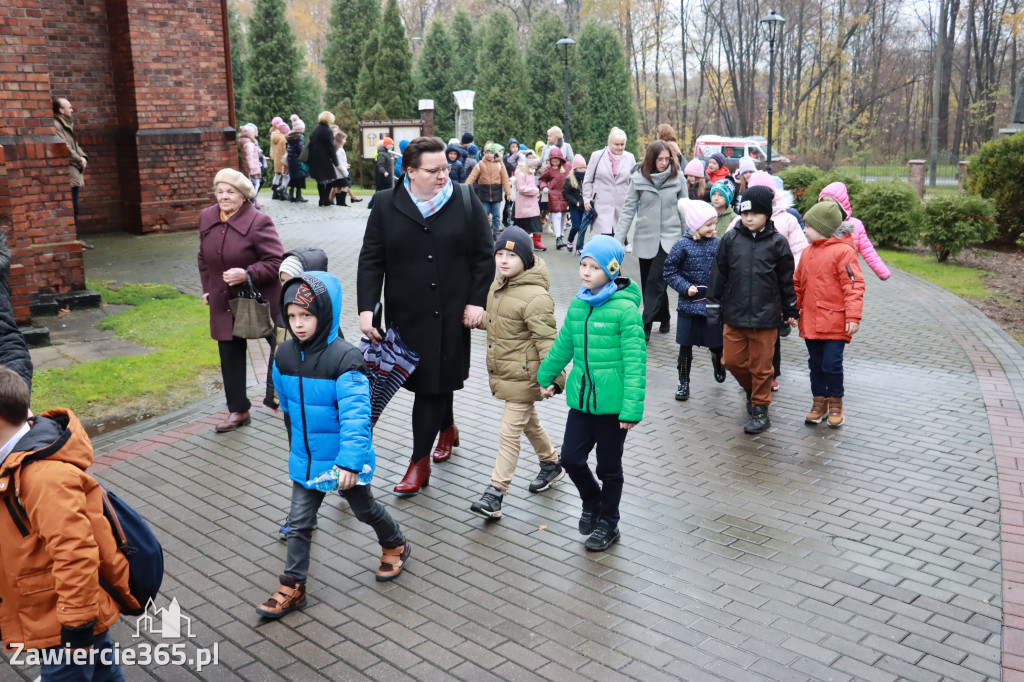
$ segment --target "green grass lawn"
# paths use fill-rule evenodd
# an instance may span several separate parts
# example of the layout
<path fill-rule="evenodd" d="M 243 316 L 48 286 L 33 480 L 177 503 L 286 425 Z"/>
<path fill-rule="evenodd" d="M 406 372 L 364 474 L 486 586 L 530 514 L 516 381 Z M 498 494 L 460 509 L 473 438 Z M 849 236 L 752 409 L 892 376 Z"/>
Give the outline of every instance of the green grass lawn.
<path fill-rule="evenodd" d="M 45 370 L 35 373 L 33 383 L 33 405 L 43 409 L 59 406 L 69 408 L 86 421 L 112 416 L 143 416 L 181 407 L 208 395 L 212 381 L 219 376 L 219 358 L 216 343 L 209 337 L 209 311 L 199 298 L 182 294 L 170 285 L 127 285 L 116 289 L 106 283 L 89 282 L 87 287 L 101 293 L 105 303 L 134 305 L 131 309 L 102 320 L 97 327 L 113 332 L 116 336 L 155 350 L 148 355 L 112 358 L 77 364 L 66 368 Z"/>
<path fill-rule="evenodd" d="M 977 269 L 948 263 L 940 263 L 934 258 L 903 251 L 878 249 L 878 253 L 887 264 L 923 278 L 963 298 L 988 299 L 992 294 L 984 280 L 985 272 Z"/>

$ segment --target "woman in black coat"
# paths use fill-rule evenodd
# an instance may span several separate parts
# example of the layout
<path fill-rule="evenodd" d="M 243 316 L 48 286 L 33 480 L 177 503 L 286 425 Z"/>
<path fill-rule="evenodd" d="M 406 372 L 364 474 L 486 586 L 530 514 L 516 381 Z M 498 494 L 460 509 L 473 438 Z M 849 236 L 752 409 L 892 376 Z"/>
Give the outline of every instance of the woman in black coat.
<path fill-rule="evenodd" d="M 335 117 L 330 111 L 323 111 L 318 118 L 318 124 L 311 133 L 308 146 L 308 160 L 309 174 L 317 183 L 320 207 L 329 206 L 333 203 L 330 198 L 330 185 L 338 179 L 337 173 L 338 163 L 334 141 L 334 134 L 330 127 L 334 123 Z"/>
<path fill-rule="evenodd" d="M 381 340 L 371 320 L 383 289 L 385 320 L 420 357 L 419 364 L 404 386 L 416 394 L 412 415 L 413 451 L 408 471 L 394 491 L 413 494 L 430 481 L 430 447 L 440 432 L 433 460 L 442 462 L 450 457 L 452 446 L 459 443 L 452 411 L 453 391 L 461 389 L 470 372 L 470 328 L 480 326 L 488 289 L 494 275 L 493 244 L 488 220 L 480 201 L 462 185 L 453 184 L 447 176 L 448 162 L 443 141 L 432 137 L 414 138 L 403 155 L 408 182 L 378 193 L 366 228 L 357 271 L 357 299 L 362 333 L 373 341 Z"/>
<path fill-rule="evenodd" d="M 301 120 L 297 119 L 291 131 L 286 137 L 286 153 L 289 172 L 288 199 L 293 202 L 308 202 L 302 197 L 301 192 L 306 186 L 305 180 L 307 176 L 306 172 L 303 168 L 300 158 L 305 145 L 304 137 L 305 125 Z"/>

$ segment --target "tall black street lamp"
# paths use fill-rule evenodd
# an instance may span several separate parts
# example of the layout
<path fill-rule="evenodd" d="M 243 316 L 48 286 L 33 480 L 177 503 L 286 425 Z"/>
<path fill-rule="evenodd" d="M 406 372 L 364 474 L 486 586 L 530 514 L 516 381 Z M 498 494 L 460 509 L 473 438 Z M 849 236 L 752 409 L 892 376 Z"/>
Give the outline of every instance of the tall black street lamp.
<path fill-rule="evenodd" d="M 775 42 L 781 32 L 786 19 L 772 10 L 769 15 L 759 21 L 764 32 L 765 38 L 769 43 L 770 52 L 769 67 L 768 98 L 768 126 L 767 135 L 766 168 L 768 173 L 772 173 L 772 145 L 773 111 L 774 65 L 774 48 Z"/>
<path fill-rule="evenodd" d="M 569 142 L 570 136 L 569 107 L 569 53 L 577 43 L 574 40 L 566 36 L 556 42 L 556 46 L 561 47 L 564 54 L 564 96 L 563 129 L 563 139 Z"/>

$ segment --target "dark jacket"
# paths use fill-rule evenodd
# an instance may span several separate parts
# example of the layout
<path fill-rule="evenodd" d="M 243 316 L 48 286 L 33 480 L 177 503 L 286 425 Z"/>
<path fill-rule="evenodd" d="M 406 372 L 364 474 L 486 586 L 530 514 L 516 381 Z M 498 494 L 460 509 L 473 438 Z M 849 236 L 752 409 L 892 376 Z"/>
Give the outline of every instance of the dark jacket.
<path fill-rule="evenodd" d="M 489 221 L 479 200 L 469 188 L 456 185 L 452 196 L 437 214 L 424 219 L 403 185 L 377 195 L 365 231 L 357 272 L 357 311 L 372 311 L 383 291 L 385 320 L 420 356 L 420 363 L 404 387 L 415 392 L 434 394 L 460 389 L 468 376 L 470 359 L 470 333 L 462 324 L 465 305 L 485 306 L 487 292 L 494 275 L 493 246 Z M 467 222 L 462 192 L 468 195 L 470 214 Z"/>
<path fill-rule="evenodd" d="M 360 483 L 367 483 L 375 467 L 375 456 L 371 440 L 371 409 L 366 364 L 362 355 L 354 346 L 337 337 L 343 293 L 338 279 L 329 273 L 313 271 L 287 281 L 282 288 L 282 298 L 293 284 L 306 282 L 315 295 L 308 310 L 317 317 L 317 328 L 311 339 L 302 342 L 292 339 L 285 341 L 277 351 L 273 369 L 273 378 L 282 409 L 289 418 L 289 478 L 302 485 L 336 465 L 362 475 Z"/>
<path fill-rule="evenodd" d="M 305 179 L 307 175 L 303 169 L 299 158 L 305 145 L 303 133 L 294 131 L 286 137 L 287 163 L 291 180 L 296 181 Z"/>
<path fill-rule="evenodd" d="M 770 220 L 756 237 L 741 223 L 729 231 L 720 241 L 711 275 L 707 299 L 707 312 L 708 324 L 724 323 L 733 327 L 763 329 L 778 327 L 785 318 L 799 318 L 794 289 L 794 259 L 786 238 L 777 232 Z"/>
<path fill-rule="evenodd" d="M 375 186 L 377 191 L 381 191 L 386 189 L 390 189 L 394 186 L 395 164 L 395 155 L 384 147 L 379 147 L 375 170 Z"/>
<path fill-rule="evenodd" d="M 198 229 L 200 237 L 198 264 L 203 292 L 209 296 L 211 338 L 220 341 L 231 341 L 234 319 L 229 307 L 229 301 L 238 295 L 239 287 L 229 287 L 222 279 L 222 272 L 235 267 L 244 268 L 264 298 L 270 305 L 273 319 L 279 319 L 280 281 L 278 271 L 284 252 L 275 226 L 271 218 L 254 207 L 251 202 L 243 202 L 242 206 L 226 223 L 221 221 L 219 206 L 213 205 L 200 212 Z"/>
<path fill-rule="evenodd" d="M 10 250 L 6 242 L 6 235 L 0 232 L 0 364 L 13 370 L 25 379 L 31 389 L 33 373 L 32 360 L 23 336 L 15 320 L 9 283 L 10 265 Z"/>
<path fill-rule="evenodd" d="M 573 172 L 578 185 L 574 188 L 569 177 L 563 182 L 562 195 L 570 210 L 575 210 L 581 213 L 585 211 L 582 187 L 586 172 L 584 171 L 574 170 Z"/>
<path fill-rule="evenodd" d="M 687 232 L 672 248 L 664 263 L 663 276 L 665 282 L 679 293 L 677 310 L 681 314 L 689 316 L 706 316 L 706 291 L 718 246 L 720 241 L 717 237 L 706 239 L 694 240 L 691 232 Z M 691 298 L 687 292 L 690 286 L 698 286 L 698 293 Z"/>
<path fill-rule="evenodd" d="M 511 153 L 506 153 L 503 158 L 503 162 L 506 168 L 506 172 L 510 178 L 514 177 L 519 158 L 518 153 L 513 154 Z"/>
<path fill-rule="evenodd" d="M 454 162 L 449 159 L 448 163 L 451 167 L 449 175 L 450 179 L 455 183 L 464 183 L 467 177 L 464 161 L 465 149 L 458 145 L 449 144 L 446 150 L 446 159 L 451 151 L 455 151 L 459 156 Z"/>
<path fill-rule="evenodd" d="M 309 176 L 319 182 L 332 182 L 337 179 L 337 171 L 338 163 L 334 141 L 334 136 L 329 125 L 319 122 L 310 135 L 308 155 Z"/>

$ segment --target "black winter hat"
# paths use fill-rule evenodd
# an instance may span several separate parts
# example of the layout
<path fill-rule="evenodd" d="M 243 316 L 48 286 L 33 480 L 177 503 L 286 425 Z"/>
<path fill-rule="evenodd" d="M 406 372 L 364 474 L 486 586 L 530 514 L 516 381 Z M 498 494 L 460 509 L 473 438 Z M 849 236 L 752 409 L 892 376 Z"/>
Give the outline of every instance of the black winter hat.
<path fill-rule="evenodd" d="M 768 187 L 760 186 L 755 186 L 749 188 L 741 194 L 739 204 L 740 213 L 751 212 L 762 214 L 770 217 L 773 212 L 772 204 L 775 197 L 774 191 Z"/>
<path fill-rule="evenodd" d="M 471 144 L 474 140 L 474 136 L 472 132 L 464 132 L 461 137 L 461 144 L 466 145 Z"/>
<path fill-rule="evenodd" d="M 511 251 L 521 258 L 524 264 L 524 269 L 529 270 L 534 266 L 535 262 L 533 247 L 533 242 L 530 236 L 520 227 L 514 225 L 508 227 L 495 239 L 494 250 L 495 255 L 500 250 L 504 249 Z"/>

